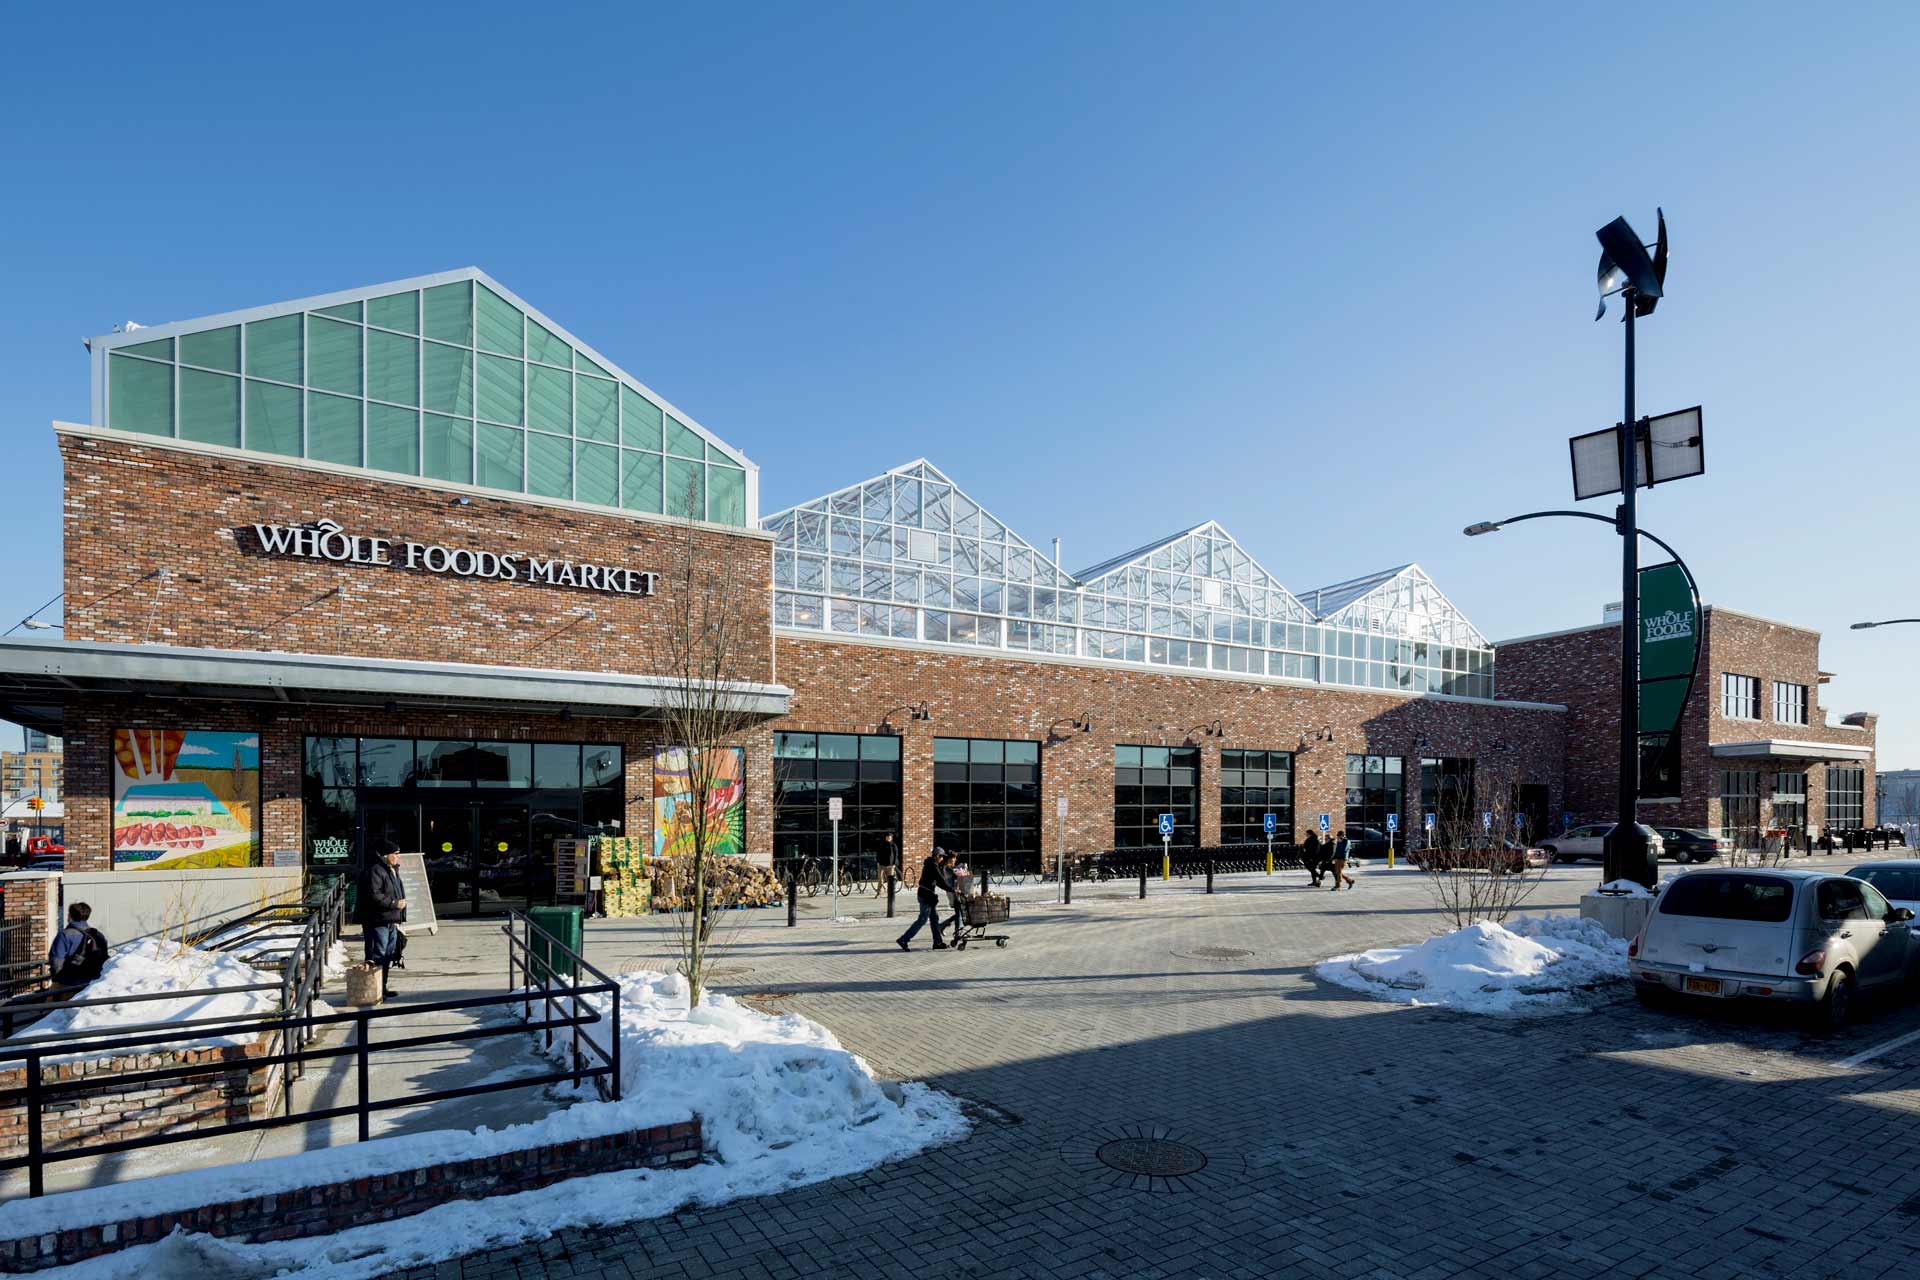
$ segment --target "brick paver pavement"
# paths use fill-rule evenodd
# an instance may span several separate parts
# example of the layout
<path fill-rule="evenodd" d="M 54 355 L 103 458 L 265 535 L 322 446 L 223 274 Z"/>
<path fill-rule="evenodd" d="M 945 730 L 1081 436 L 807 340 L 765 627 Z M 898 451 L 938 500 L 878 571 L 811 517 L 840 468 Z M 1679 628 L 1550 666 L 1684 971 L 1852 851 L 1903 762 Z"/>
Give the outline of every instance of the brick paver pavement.
<path fill-rule="evenodd" d="M 1381 1005 L 1316 982 L 1307 969 L 1330 953 L 1424 936 L 1435 924 L 1418 875 L 1368 874 L 1353 894 L 1310 893 L 1298 874 L 1224 881 L 1219 895 L 1161 891 L 1134 902 L 1118 886 L 1086 887 L 1063 909 L 1034 893 L 1019 903 L 1010 947 L 903 956 L 890 943 L 902 921 L 743 928 L 728 961 L 741 989 L 824 1022 L 883 1074 L 928 1080 L 983 1106 L 971 1136 L 918 1158 L 794 1191 L 546 1241 L 410 1273 L 422 1277 L 966 1277 L 1396 1277 L 1869 1277 L 1907 1269 L 1920 1201 L 1915 1115 L 1920 1096 L 1920 1039 L 1858 1068 L 1840 1059 L 1920 1025 L 1920 1011 L 1892 1007 L 1834 1040 L 1814 1040 L 1785 1020 L 1650 1013 L 1625 998 L 1591 1013 L 1516 1021 Z M 1095 1145 L 1151 1125 L 1204 1149 L 1210 1164 L 1180 1189 L 1130 1190 L 1087 1155 Z M 664 952 L 659 930 L 594 923 L 596 957 L 628 966 Z M 1566 909 L 1595 872 L 1556 868 L 1534 906 Z M 1251 949 L 1235 962 L 1192 958 L 1201 946 Z"/>

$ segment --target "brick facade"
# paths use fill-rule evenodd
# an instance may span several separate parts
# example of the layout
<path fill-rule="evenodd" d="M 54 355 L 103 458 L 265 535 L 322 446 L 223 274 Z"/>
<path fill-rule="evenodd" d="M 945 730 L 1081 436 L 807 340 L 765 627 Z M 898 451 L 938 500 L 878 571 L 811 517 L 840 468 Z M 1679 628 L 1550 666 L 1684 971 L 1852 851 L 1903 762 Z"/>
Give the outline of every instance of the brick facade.
<path fill-rule="evenodd" d="M 1776 770 L 1806 773 L 1806 825 L 1816 831 L 1825 826 L 1826 764 L 1817 758 L 1744 759 L 1713 756 L 1712 745 L 1772 739 L 1873 751 L 1877 718 L 1867 714 L 1858 725 L 1830 725 L 1820 705 L 1819 633 L 1718 607 L 1706 608 L 1700 676 L 1681 716 L 1682 792 L 1679 804 L 1641 805 L 1642 819 L 1652 824 L 1722 829 L 1721 772 L 1729 767 L 1761 772 L 1760 828 L 1774 826 L 1770 780 Z M 1611 821 L 1615 812 L 1618 772 L 1620 633 L 1617 623 L 1501 643 L 1497 648 L 1498 680 L 1502 697 L 1551 699 L 1566 704 L 1566 809 L 1576 821 Z M 1722 714 L 1721 677 L 1726 672 L 1759 678 L 1759 719 L 1737 719 Z M 1773 687 L 1777 681 L 1806 687 L 1807 724 L 1775 721 Z M 1837 756 L 1833 762 L 1865 768 L 1865 821 L 1874 822 L 1874 758 L 1862 762 Z"/>
<path fill-rule="evenodd" d="M 45 960 L 60 923 L 60 874 L 45 872 L 18 872 L 0 875 L 0 916 L 8 926 L 5 962 L 9 964 L 22 964 Z"/>
<path fill-rule="evenodd" d="M 1220 842 L 1219 769 L 1222 748 L 1294 752 L 1295 831 L 1280 838 L 1302 838 L 1320 811 L 1344 826 L 1346 754 L 1401 756 L 1407 780 L 1402 830 L 1418 826 L 1420 756 L 1472 756 L 1485 782 L 1545 784 L 1554 813 L 1560 806 L 1563 715 L 1556 709 L 1277 684 L 1255 679 L 1118 669 L 1091 663 L 805 638 L 782 633 L 776 642 L 781 679 L 795 690 L 791 712 L 771 725 L 776 730 L 874 734 L 883 716 L 907 703 L 928 702 L 931 720 L 902 723 L 903 802 L 901 843 L 910 874 L 933 841 L 933 739 L 941 736 L 1041 741 L 1042 857 L 1050 861 L 1060 846 L 1056 797 L 1068 796 L 1067 846 L 1071 853 L 1112 847 L 1114 795 L 1113 749 L 1117 745 L 1180 745 L 1195 727 L 1220 720 L 1222 736 L 1193 736 L 1200 749 L 1200 834 L 1203 844 Z M 1094 729 L 1049 742 L 1049 728 L 1067 717 L 1090 719 Z"/>
<path fill-rule="evenodd" d="M 689 532 L 685 523 L 550 507 L 508 498 L 469 497 L 381 479 L 64 433 L 59 438 L 65 472 L 65 635 L 75 640 L 392 658 L 602 672 L 645 672 L 665 638 L 675 566 L 684 566 Z M 618 566 L 661 573 L 660 594 L 647 597 L 265 555 L 253 544 L 253 524 L 303 524 L 331 518 L 351 534 Z M 691 532 L 697 575 L 723 575 L 734 584 L 739 635 L 734 679 L 771 681 L 771 540 L 764 534 L 699 526 Z M 142 582 L 156 568 L 166 577 Z"/>
<path fill-rule="evenodd" d="M 50 1269 L 162 1239 L 177 1229 L 250 1241 L 284 1240 L 327 1235 L 370 1222 L 410 1216 L 449 1201 L 477 1199 L 535 1189 L 567 1179 L 615 1170 L 685 1166 L 698 1161 L 702 1142 L 699 1118 L 684 1122 L 528 1148 L 495 1155 L 312 1186 L 175 1211 L 113 1219 L 53 1234 L 0 1240 L 0 1271 L 21 1272 Z"/>

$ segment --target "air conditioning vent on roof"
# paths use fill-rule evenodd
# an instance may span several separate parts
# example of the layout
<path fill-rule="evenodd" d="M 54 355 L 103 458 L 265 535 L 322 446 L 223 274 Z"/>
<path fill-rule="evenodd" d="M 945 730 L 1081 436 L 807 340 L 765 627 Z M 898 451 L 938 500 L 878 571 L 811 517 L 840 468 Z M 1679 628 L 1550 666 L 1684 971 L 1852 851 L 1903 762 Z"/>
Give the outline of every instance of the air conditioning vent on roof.
<path fill-rule="evenodd" d="M 907 558 L 924 563 L 935 563 L 938 558 L 938 545 L 937 536 L 934 532 L 923 530 L 908 530 Z"/>
<path fill-rule="evenodd" d="M 1203 580 L 1202 586 L 1203 592 L 1203 602 L 1207 607 L 1220 606 L 1222 598 L 1222 585 L 1218 580 Z"/>

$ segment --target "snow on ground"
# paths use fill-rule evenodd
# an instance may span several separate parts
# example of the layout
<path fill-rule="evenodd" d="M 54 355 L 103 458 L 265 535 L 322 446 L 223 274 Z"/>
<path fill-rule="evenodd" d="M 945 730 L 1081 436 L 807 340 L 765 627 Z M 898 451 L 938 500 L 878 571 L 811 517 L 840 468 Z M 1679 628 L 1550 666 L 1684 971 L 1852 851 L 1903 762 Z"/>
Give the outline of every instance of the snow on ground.
<path fill-rule="evenodd" d="M 587 1102 L 512 1130 L 420 1134 L 0 1205 L 0 1238 L 33 1234 L 345 1177 L 365 1177 L 440 1161 L 701 1117 L 706 1160 L 690 1167 L 597 1174 L 526 1192 L 441 1206 L 421 1214 L 304 1241 L 244 1244 L 181 1232 L 163 1241 L 39 1275 L 77 1280 L 145 1280 L 172 1276 L 242 1280 L 286 1274 L 316 1277 L 369 1277 L 546 1237 L 563 1228 L 607 1226 L 699 1205 L 764 1194 L 861 1171 L 962 1136 L 969 1126 L 955 1099 L 921 1084 L 905 1084 L 894 1103 L 862 1060 L 845 1050 L 828 1029 L 795 1014 L 766 1015 L 715 993 L 690 1013 L 681 976 L 643 971 L 621 976 L 622 1103 Z"/>
<path fill-rule="evenodd" d="M 89 1000 L 267 984 L 273 989 L 249 992 L 231 991 L 191 995 L 172 1000 L 143 1000 L 57 1010 L 18 1034 L 29 1037 L 95 1032 L 104 1037 L 134 1025 L 214 1018 L 243 1018 L 263 1016 L 279 1009 L 280 979 L 228 954 L 204 951 L 149 937 L 114 948 L 101 973 L 78 997 Z M 167 1048 L 201 1048 L 245 1045 L 257 1037 L 252 1033 L 235 1035 L 197 1034 Z"/>
<path fill-rule="evenodd" d="M 1627 941 L 1610 937 L 1598 923 L 1567 914 L 1516 917 L 1504 925 L 1485 920 L 1412 946 L 1388 947 L 1333 958 L 1314 967 L 1317 977 L 1386 1001 L 1483 1013 L 1561 1013 L 1581 1007 L 1582 993 L 1627 975 Z"/>
<path fill-rule="evenodd" d="M 197 945 L 209 949 L 217 949 L 253 964 L 285 962 L 295 950 L 304 932 L 304 922 L 291 919 L 262 926 L 258 921 L 230 926 L 204 938 Z M 345 943 L 337 939 L 329 948 L 324 961 L 324 979 L 331 981 L 343 979 L 349 962 Z"/>
<path fill-rule="evenodd" d="M 1653 896 L 1646 887 L 1635 881 L 1628 879 L 1616 879 L 1600 886 L 1599 892 L 1631 897 L 1646 898 Z"/>

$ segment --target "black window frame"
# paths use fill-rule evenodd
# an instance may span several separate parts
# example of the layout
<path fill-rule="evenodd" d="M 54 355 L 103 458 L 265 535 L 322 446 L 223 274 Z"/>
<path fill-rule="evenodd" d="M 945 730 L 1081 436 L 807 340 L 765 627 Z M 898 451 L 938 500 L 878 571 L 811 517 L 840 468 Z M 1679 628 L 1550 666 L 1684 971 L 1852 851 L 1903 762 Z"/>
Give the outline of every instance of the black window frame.
<path fill-rule="evenodd" d="M 888 855 L 888 835 L 893 836 L 891 858 L 902 861 L 903 753 L 900 735 L 795 729 L 776 731 L 773 742 L 773 865 L 783 878 L 808 858 L 816 858 L 823 868 L 834 852 L 830 800 L 837 796 L 843 803 L 838 837 L 843 877 L 868 878 L 879 873 Z"/>
<path fill-rule="evenodd" d="M 1845 831 L 1862 829 L 1865 824 L 1865 768 L 1860 766 L 1838 766 L 1828 765 L 1825 772 L 1825 824 L 1827 828 Z"/>
<path fill-rule="evenodd" d="M 1171 847 L 1186 849 L 1199 847 L 1200 813 L 1200 753 L 1197 747 L 1144 744 L 1116 744 L 1114 748 L 1114 848 L 1159 848 L 1163 844 L 1158 829 L 1158 814 L 1172 812 L 1176 820 Z"/>
<path fill-rule="evenodd" d="M 1405 791 L 1405 770 L 1403 757 L 1368 753 L 1347 753 L 1344 776 L 1345 794 L 1342 826 L 1350 832 L 1359 828 L 1371 828 L 1386 831 L 1388 814 L 1399 814 L 1404 811 Z M 1356 773 L 1355 762 L 1360 762 Z"/>
<path fill-rule="evenodd" d="M 1275 842 L 1290 845 L 1294 839 L 1294 753 L 1286 751 L 1241 748 L 1220 750 L 1219 809 L 1222 845 L 1266 843 L 1267 838 L 1264 827 L 1264 815 L 1271 811 L 1276 817 Z"/>
<path fill-rule="evenodd" d="M 1721 714 L 1723 718 L 1756 721 L 1761 718 L 1760 692 L 1760 677 L 1732 672 L 1722 672 L 1721 689 Z"/>
<path fill-rule="evenodd" d="M 971 870 L 1007 874 L 1037 874 L 1040 868 L 1041 838 L 1042 744 L 1034 740 L 966 737 L 944 735 L 934 738 L 934 845 L 959 855 Z"/>
<path fill-rule="evenodd" d="M 1804 726 L 1808 724 L 1808 685 L 1776 680 L 1772 684 L 1774 722 L 1779 723 Z"/>

